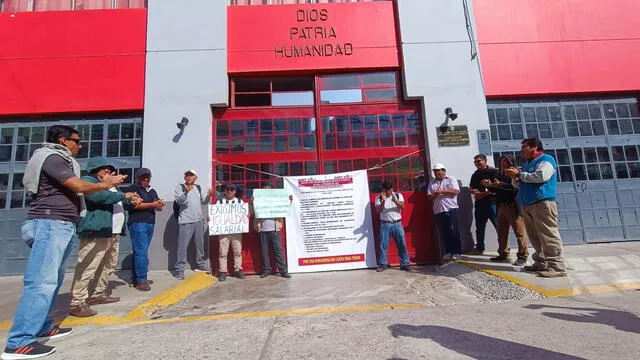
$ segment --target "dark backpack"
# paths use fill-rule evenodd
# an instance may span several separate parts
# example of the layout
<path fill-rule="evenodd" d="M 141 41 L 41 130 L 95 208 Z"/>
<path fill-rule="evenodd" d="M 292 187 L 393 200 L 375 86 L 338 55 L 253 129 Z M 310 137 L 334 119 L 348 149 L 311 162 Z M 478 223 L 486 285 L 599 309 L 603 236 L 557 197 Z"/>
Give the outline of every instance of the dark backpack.
<path fill-rule="evenodd" d="M 180 211 L 180 204 L 178 204 L 175 200 L 173 203 L 173 214 L 176 219 L 180 218 L 179 217 Z M 196 186 L 199 192 L 199 196 L 201 200 L 202 196 L 201 188 L 199 184 L 194 185 Z M 182 191 L 184 192 L 186 191 L 186 187 L 185 184 L 180 184 L 182 188 Z"/>

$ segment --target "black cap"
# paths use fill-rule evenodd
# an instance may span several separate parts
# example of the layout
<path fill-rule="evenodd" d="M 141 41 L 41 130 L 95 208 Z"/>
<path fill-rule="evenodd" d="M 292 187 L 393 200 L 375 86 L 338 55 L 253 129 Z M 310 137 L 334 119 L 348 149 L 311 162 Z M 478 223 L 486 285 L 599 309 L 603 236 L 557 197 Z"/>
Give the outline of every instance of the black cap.
<path fill-rule="evenodd" d="M 388 180 L 384 180 L 382 184 L 382 189 L 384 190 L 388 190 L 393 188 L 392 183 Z"/>
<path fill-rule="evenodd" d="M 135 176 L 137 177 L 145 175 L 147 175 L 151 176 L 151 172 L 150 169 L 146 168 L 140 168 L 135 171 Z"/>
<path fill-rule="evenodd" d="M 230 183 L 225 185 L 225 190 L 236 190 L 236 186 L 233 184 Z"/>

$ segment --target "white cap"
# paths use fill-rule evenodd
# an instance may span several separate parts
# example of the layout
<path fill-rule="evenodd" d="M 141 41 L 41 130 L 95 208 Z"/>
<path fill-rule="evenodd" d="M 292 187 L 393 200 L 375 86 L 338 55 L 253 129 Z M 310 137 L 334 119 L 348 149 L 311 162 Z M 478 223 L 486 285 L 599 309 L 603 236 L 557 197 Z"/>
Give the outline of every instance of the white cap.
<path fill-rule="evenodd" d="M 446 170 L 445 166 L 441 163 L 437 163 L 433 166 L 432 170 Z"/>
<path fill-rule="evenodd" d="M 191 169 L 187 170 L 183 173 L 186 175 L 190 173 L 196 176 L 197 176 L 197 172 L 195 170 Z"/>

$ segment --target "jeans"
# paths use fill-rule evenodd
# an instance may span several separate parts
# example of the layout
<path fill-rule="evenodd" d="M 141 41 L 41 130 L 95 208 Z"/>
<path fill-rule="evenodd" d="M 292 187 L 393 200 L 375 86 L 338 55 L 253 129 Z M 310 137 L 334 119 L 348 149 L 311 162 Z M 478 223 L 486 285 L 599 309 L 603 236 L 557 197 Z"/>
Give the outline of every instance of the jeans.
<path fill-rule="evenodd" d="M 495 229 L 497 220 L 497 212 L 495 204 L 486 205 L 477 207 L 475 209 L 476 237 L 476 248 L 479 250 L 485 250 L 485 232 L 487 221 L 491 221 Z"/>
<path fill-rule="evenodd" d="M 60 287 L 63 283 L 65 272 L 64 265 L 72 249 L 73 241 L 77 238 L 75 234 L 75 223 L 67 221 L 44 219 L 32 219 L 25 222 L 22 227 L 22 239 L 32 248 L 27 263 L 23 279 L 24 285 L 23 293 L 16 311 L 12 327 L 8 335 L 7 348 L 14 349 L 32 343 L 38 335 L 52 330 L 54 319 L 47 318 L 55 303 Z"/>
<path fill-rule="evenodd" d="M 445 247 L 445 253 L 450 254 L 461 254 L 461 244 L 459 236 L 458 219 L 458 209 L 453 209 L 448 211 L 436 214 L 436 219 L 439 232 Z"/>
<path fill-rule="evenodd" d="M 409 257 L 405 241 L 405 233 L 401 221 L 394 223 L 389 223 L 381 222 L 380 229 L 380 256 L 378 264 L 384 266 L 388 265 L 387 256 L 387 252 L 389 244 L 390 236 L 394 238 L 400 259 L 401 265 L 409 265 Z"/>
<path fill-rule="evenodd" d="M 128 225 L 130 235 L 133 254 L 132 271 L 132 281 L 134 284 L 147 282 L 148 264 L 149 264 L 148 257 L 148 249 L 153 238 L 154 224 L 134 222 Z"/>

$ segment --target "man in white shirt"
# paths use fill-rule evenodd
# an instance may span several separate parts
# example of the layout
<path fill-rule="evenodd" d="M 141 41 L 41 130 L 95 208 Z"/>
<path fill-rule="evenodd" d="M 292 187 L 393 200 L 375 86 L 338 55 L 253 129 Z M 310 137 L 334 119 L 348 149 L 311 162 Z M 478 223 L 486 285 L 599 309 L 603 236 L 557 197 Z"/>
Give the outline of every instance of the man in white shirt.
<path fill-rule="evenodd" d="M 443 164 L 438 163 L 433 166 L 434 179 L 430 183 L 427 189 L 429 199 L 433 200 L 433 209 L 436 219 L 440 236 L 444 245 L 446 252 L 444 256 L 444 260 L 459 259 L 461 251 L 461 244 L 459 236 L 458 219 L 458 208 L 457 197 L 460 191 L 457 181 L 454 177 L 446 175 L 446 170 Z"/>
<path fill-rule="evenodd" d="M 381 272 L 388 268 L 387 252 L 390 236 L 393 236 L 397 247 L 401 265 L 400 270 L 410 271 L 409 257 L 405 241 L 405 235 L 402 223 L 401 211 L 404 207 L 404 200 L 401 194 L 393 191 L 393 187 L 390 181 L 387 180 L 382 183 L 382 192 L 375 200 L 375 208 L 380 216 L 380 252 L 378 262 L 377 272 Z"/>

